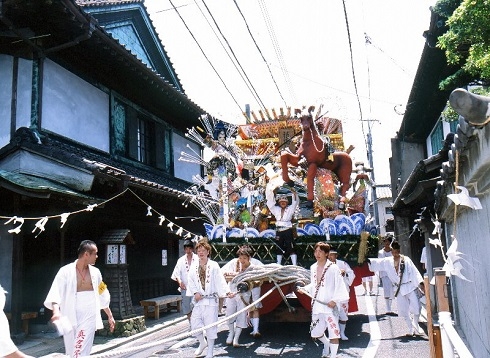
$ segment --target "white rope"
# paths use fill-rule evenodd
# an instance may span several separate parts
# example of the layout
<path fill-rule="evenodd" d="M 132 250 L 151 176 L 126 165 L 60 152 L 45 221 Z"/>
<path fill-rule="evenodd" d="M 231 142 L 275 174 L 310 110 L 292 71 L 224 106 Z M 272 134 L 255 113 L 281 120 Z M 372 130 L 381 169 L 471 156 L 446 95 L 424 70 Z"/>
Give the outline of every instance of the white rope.
<path fill-rule="evenodd" d="M 253 266 L 248 270 L 237 275 L 232 281 L 234 283 L 244 282 L 245 278 L 252 281 L 263 280 L 268 280 L 274 282 L 275 286 L 268 291 L 256 301 L 233 314 L 225 317 L 218 321 L 205 327 L 181 334 L 141 345 L 124 349 L 90 356 L 92 358 L 98 358 L 115 357 L 120 355 L 132 353 L 158 346 L 176 340 L 180 340 L 204 331 L 212 327 L 222 324 L 248 310 L 267 297 L 277 288 L 282 293 L 280 287 L 303 280 L 308 284 L 310 280 L 310 272 L 302 267 L 296 266 L 283 266 L 276 264 L 269 264 L 267 265 Z"/>
<path fill-rule="evenodd" d="M 310 271 L 300 266 L 284 266 L 277 264 L 268 264 L 266 265 L 254 265 L 247 270 L 237 275 L 231 282 L 235 284 L 246 281 L 258 281 L 279 282 L 290 279 L 294 277 L 298 281 L 304 281 L 306 286 L 310 281 Z"/>

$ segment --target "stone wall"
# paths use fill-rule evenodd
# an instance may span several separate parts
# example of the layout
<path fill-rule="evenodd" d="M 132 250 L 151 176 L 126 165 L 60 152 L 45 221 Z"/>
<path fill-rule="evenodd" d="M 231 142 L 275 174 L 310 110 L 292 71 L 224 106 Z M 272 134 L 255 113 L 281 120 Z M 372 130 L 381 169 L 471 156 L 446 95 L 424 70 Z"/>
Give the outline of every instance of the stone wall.
<path fill-rule="evenodd" d="M 104 321 L 104 328 L 97 331 L 97 335 L 104 336 L 111 336 L 115 338 L 120 337 L 129 337 L 146 330 L 145 320 L 144 316 L 137 316 L 135 317 L 116 321 L 114 332 L 110 334 L 108 321 Z"/>

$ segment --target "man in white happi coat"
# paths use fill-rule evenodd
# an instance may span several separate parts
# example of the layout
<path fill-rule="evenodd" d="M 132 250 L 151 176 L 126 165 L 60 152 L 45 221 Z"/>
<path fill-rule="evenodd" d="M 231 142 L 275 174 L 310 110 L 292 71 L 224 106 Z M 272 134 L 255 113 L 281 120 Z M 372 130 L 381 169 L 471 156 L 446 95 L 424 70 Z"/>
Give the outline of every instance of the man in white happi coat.
<path fill-rule="evenodd" d="M 393 284 L 388 275 L 386 271 L 380 269 L 379 274 L 380 280 L 382 284 L 383 288 L 384 295 L 386 308 L 386 315 L 393 315 L 392 306 L 392 301 L 394 297 Z M 393 237 L 391 234 L 387 234 L 383 241 L 383 245 L 384 245 L 382 249 L 378 251 L 378 258 L 392 257 L 392 253 L 391 242 L 393 241 Z"/>
<path fill-rule="evenodd" d="M 184 255 L 178 259 L 171 276 L 171 279 L 177 282 L 179 286 L 178 290 L 180 291 L 182 298 L 181 312 L 186 315 L 190 323 L 190 320 L 192 310 L 191 307 L 191 303 L 192 297 L 187 295 L 186 293 L 188 281 L 188 274 L 191 266 L 197 264 L 198 260 L 198 256 L 194 252 L 194 244 L 192 240 L 186 239 L 183 244 L 184 251 Z"/>
<path fill-rule="evenodd" d="M 215 324 L 218 320 L 218 315 L 219 297 L 230 296 L 228 286 L 217 262 L 213 261 L 209 257 L 211 251 L 211 247 L 207 240 L 203 239 L 196 244 L 196 251 L 199 259 L 197 264 L 193 265 L 190 269 L 188 278 L 187 295 L 193 296 L 193 306 L 191 317 L 191 328 L 193 331 L 200 330 L 195 335 L 199 342 L 199 345 L 195 352 L 196 357 L 202 356 L 206 347 L 208 348 L 206 357 L 213 357 L 214 344 L 217 337 L 217 327 Z M 204 332 L 200 329 L 209 325 L 214 325 L 206 330 L 206 338 L 204 338 Z"/>
<path fill-rule="evenodd" d="M 317 262 L 312 265 L 310 269 L 311 277 L 310 290 L 310 294 L 312 298 L 312 320 L 310 330 L 310 334 L 312 338 L 320 340 L 324 345 L 322 353 L 322 357 L 327 357 L 330 350 L 330 358 L 336 358 L 339 346 L 340 331 L 339 326 L 339 311 L 341 304 L 349 299 L 349 295 L 339 268 L 337 265 L 328 260 L 328 256 L 330 249 L 330 245 L 325 242 L 317 242 L 314 248 L 314 255 Z M 329 339 L 326 338 L 325 332 L 328 328 Z"/>
<path fill-rule="evenodd" d="M 13 358 L 32 358 L 32 356 L 28 356 L 23 353 L 16 347 L 11 338 L 10 334 L 10 330 L 8 320 L 4 312 L 4 309 L 6 301 L 6 292 L 0 284 L 0 357 Z"/>
<path fill-rule="evenodd" d="M 355 279 L 355 275 L 353 271 L 348 263 L 342 260 L 337 259 L 339 253 L 331 248 L 328 259 L 339 267 L 345 285 L 348 292 L 350 291 L 350 287 Z M 349 300 L 341 302 L 339 309 L 339 318 L 340 338 L 343 340 L 348 340 L 348 338 L 345 334 L 345 329 L 348 318 L 349 306 Z"/>
<path fill-rule="evenodd" d="M 102 280 L 102 276 L 99 270 L 94 266 L 98 251 L 95 242 L 88 240 L 83 240 L 78 249 L 78 259 L 71 263 L 60 268 L 54 280 L 44 303 L 45 307 L 53 311 L 51 320 L 58 329 L 59 333 L 63 335 L 66 354 L 72 357 L 78 357 L 89 356 L 92 348 L 95 331 L 103 328 L 101 309 L 107 313 L 110 331 L 114 331 L 115 321 L 109 307 L 110 295 L 106 285 Z"/>
<path fill-rule="evenodd" d="M 415 265 L 409 257 L 400 254 L 400 245 L 396 240 L 391 243 L 392 249 L 392 257 L 376 259 L 372 258 L 368 259 L 369 267 L 371 271 L 377 271 L 384 270 L 393 284 L 394 295 L 397 299 L 398 312 L 400 316 L 404 317 L 408 327 L 408 331 L 407 336 L 424 333 L 423 329 L 418 325 L 421 307 L 417 293 L 419 290 L 424 291 L 424 285 L 422 276 Z"/>

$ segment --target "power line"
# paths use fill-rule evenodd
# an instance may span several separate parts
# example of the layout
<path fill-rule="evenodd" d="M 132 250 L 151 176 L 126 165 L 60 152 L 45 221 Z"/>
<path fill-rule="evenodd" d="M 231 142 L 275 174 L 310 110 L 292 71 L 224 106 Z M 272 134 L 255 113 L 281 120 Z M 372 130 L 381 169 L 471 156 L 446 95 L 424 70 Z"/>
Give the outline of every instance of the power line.
<path fill-rule="evenodd" d="M 361 128 L 363 135 L 364 140 L 365 142 L 366 150 L 368 150 L 368 146 L 366 141 L 366 137 L 364 129 L 363 120 L 363 114 L 357 86 L 355 71 L 354 66 L 352 46 L 351 38 L 350 34 L 350 30 L 346 7 L 345 0 L 342 0 L 343 7 L 344 11 L 344 17 L 346 24 L 346 29 L 347 31 L 349 48 L 351 65 L 351 72 L 352 74 L 355 91 L 356 96 L 359 108 L 360 116 Z"/>
<path fill-rule="evenodd" d="M 294 102 L 296 102 L 296 96 L 290 80 L 288 71 L 287 71 L 281 49 L 277 40 L 273 26 L 268 11 L 266 4 L 264 0 L 260 0 L 259 3 L 261 10 L 263 16 L 268 30 L 269 36 L 271 39 L 272 44 L 279 62 L 280 68 L 289 91 L 291 97 Z"/>
<path fill-rule="evenodd" d="M 243 14 L 239 6 L 236 1 L 237 0 L 233 0 L 242 18 L 245 23 L 247 29 L 255 45 L 263 60 L 267 67 L 269 72 L 278 92 L 286 107 L 287 107 L 286 101 L 285 101 L 283 96 L 275 80 L 269 65 L 266 60 L 263 54 L 254 37 L 251 32 L 248 24 L 246 19 Z"/>
<path fill-rule="evenodd" d="M 230 95 L 237 106 L 240 110 L 242 112 L 241 106 L 239 104 L 231 92 L 218 72 L 205 53 L 201 46 L 192 32 L 173 3 L 172 0 L 168 0 L 176 12 L 193 39 L 203 55 L 218 77 L 227 91 Z"/>
<path fill-rule="evenodd" d="M 331 89 L 338 92 L 344 93 L 351 96 L 356 96 L 356 93 L 345 90 L 330 86 L 326 84 L 322 83 L 310 78 L 304 76 L 293 71 L 288 71 L 288 73 L 293 75 L 304 80 L 323 87 Z M 403 105 L 397 102 L 388 101 L 380 98 L 370 98 L 371 101 L 375 102 L 384 103 L 395 106 L 400 106 Z M 364 98 L 368 99 L 369 97 L 361 95 L 359 95 L 359 98 Z M 398 114 L 403 114 L 396 111 L 394 112 Z M 279 67 L 278 66 L 273 64 L 273 66 Z"/>
<path fill-rule="evenodd" d="M 229 42 L 221 30 L 220 26 L 218 25 L 216 20 L 212 14 L 209 8 L 204 0 L 202 1 L 209 15 L 213 21 L 215 26 L 226 43 L 228 48 L 236 62 L 233 61 L 221 42 L 220 42 L 225 50 L 228 56 L 235 66 L 240 75 L 247 86 L 259 105 L 265 110 L 266 107 L 249 78 L 247 74 L 237 57 Z M 197 4 L 196 0 L 194 0 L 197 7 L 201 10 Z M 239 66 L 242 72 L 237 68 L 236 64 Z M 213 33 L 217 36 L 213 28 Z M 211 28 L 213 27 L 208 22 Z"/>
<path fill-rule="evenodd" d="M 412 74 L 407 70 L 400 65 L 390 56 L 384 51 L 379 47 L 373 43 L 372 39 L 368 35 L 367 33 L 364 33 L 365 37 L 365 44 L 368 45 L 368 44 L 373 46 L 376 49 L 386 56 L 398 67 L 405 73 L 410 76 L 413 77 L 413 74 Z"/>

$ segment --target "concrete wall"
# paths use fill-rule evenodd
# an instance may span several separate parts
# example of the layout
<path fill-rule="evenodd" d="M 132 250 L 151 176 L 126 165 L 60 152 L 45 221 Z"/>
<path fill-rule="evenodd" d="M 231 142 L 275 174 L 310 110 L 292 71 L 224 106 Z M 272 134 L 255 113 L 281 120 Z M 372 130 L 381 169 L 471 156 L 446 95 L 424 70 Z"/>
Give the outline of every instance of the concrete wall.
<path fill-rule="evenodd" d="M 407 180 L 417 163 L 425 158 L 425 144 L 403 142 L 396 138 L 391 139 L 392 159 L 390 160 L 391 184 L 393 200 L 397 197 L 404 184 Z"/>
<path fill-rule="evenodd" d="M 14 57 L 6 55 L 0 55 L 0 148 L 6 145 L 10 142 L 12 121 L 15 128 L 26 127 L 30 127 L 32 88 L 32 61 L 21 59 L 18 60 L 18 67 L 16 81 L 16 101 L 15 116 L 12 115 L 12 96 L 14 73 Z"/>
<path fill-rule="evenodd" d="M 19 59 L 18 70 L 17 91 L 16 116 L 15 120 L 16 124 L 15 128 L 17 129 L 21 127 L 29 127 L 31 124 L 31 118 L 32 86 L 32 79 L 33 65 L 32 61 L 28 60 Z"/>

